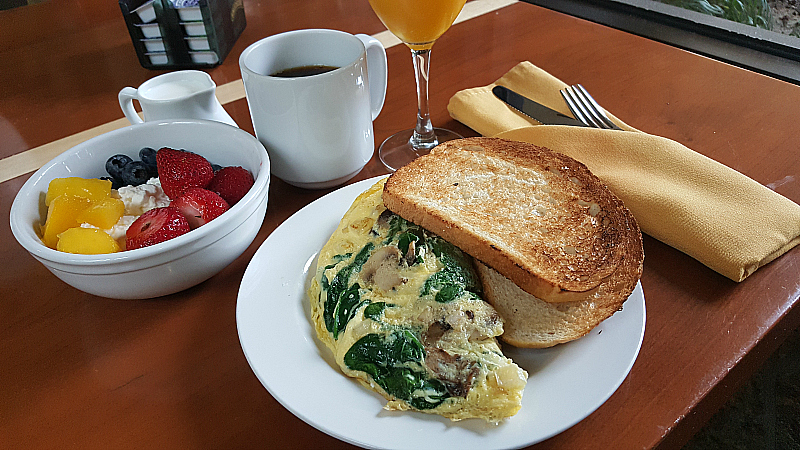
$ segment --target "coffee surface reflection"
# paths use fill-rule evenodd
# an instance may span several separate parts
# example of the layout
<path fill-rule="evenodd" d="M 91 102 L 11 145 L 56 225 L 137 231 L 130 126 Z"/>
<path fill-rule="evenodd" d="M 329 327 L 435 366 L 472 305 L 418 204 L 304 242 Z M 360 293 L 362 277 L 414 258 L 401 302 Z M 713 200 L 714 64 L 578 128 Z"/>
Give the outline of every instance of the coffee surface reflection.
<path fill-rule="evenodd" d="M 308 66 L 295 67 L 282 70 L 270 75 L 275 77 L 290 78 L 303 77 L 321 74 L 337 69 L 339 67 L 323 65 L 306 65 Z"/>

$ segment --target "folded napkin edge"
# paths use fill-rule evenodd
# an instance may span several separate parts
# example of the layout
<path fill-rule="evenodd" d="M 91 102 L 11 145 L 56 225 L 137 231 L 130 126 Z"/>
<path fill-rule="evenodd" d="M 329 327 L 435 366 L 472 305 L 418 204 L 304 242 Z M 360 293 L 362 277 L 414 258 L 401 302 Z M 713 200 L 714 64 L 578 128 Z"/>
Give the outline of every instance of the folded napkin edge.
<path fill-rule="evenodd" d="M 719 223 L 719 218 L 714 216 L 711 208 L 701 208 L 702 224 L 717 223 L 724 235 L 740 233 L 757 244 L 747 249 L 738 248 L 734 242 L 724 242 L 714 230 L 714 226 L 699 242 L 700 248 L 681 244 L 682 230 L 691 231 L 692 223 L 677 224 L 670 220 L 656 226 L 667 227 L 660 232 L 646 229 L 647 234 L 685 253 L 710 268 L 734 281 L 741 281 L 763 266 L 771 262 L 800 243 L 800 220 L 795 224 L 800 208 L 795 202 L 781 196 L 792 204 L 788 206 L 779 202 L 772 203 L 776 211 L 774 227 L 769 229 L 775 232 L 776 239 L 764 237 L 764 229 L 749 222 L 743 224 L 743 230 L 728 223 Z M 492 87 L 499 84 L 507 87 L 546 106 L 561 105 L 563 101 L 559 92 L 566 84 L 528 61 L 522 61 L 493 83 L 459 91 L 452 97 L 447 109 L 452 117 L 484 136 L 505 137 L 505 133 L 515 131 L 524 134 L 524 129 L 538 130 L 551 136 L 553 143 L 565 144 L 565 137 L 574 134 L 568 128 L 586 128 L 542 125 L 530 119 L 520 117 L 518 112 L 508 113 L 509 107 L 490 92 Z M 697 153 L 675 141 L 662 137 L 642 132 L 628 125 L 609 113 L 612 120 L 623 128 L 647 136 L 660 138 L 682 147 L 677 153 L 668 151 L 666 167 L 660 167 L 668 172 L 678 170 L 675 166 L 678 161 L 683 161 L 685 151 Z M 608 130 L 592 129 L 602 133 L 603 141 L 614 140 L 626 134 L 616 134 Z M 695 203 L 694 196 L 686 196 L 684 190 L 679 190 L 677 202 Z M 664 146 L 648 141 L 647 147 L 655 151 L 671 150 L 672 144 Z M 608 164 L 608 154 L 596 154 L 594 164 Z M 707 180 L 713 178 L 714 168 L 712 164 L 703 164 Z M 727 196 L 716 197 L 713 188 L 710 200 L 727 201 Z M 656 215 L 665 214 L 657 204 L 650 207 Z M 558 147 L 534 141 L 538 145 L 543 145 L 556 151 L 562 151 Z M 743 211 L 749 211 L 752 205 L 744 205 Z M 692 184 L 691 178 L 681 182 Z M 737 171 L 738 176 L 749 178 Z M 640 180 L 637 182 L 650 182 L 653 180 Z M 733 182 L 737 186 L 741 186 L 741 182 Z M 744 186 L 745 191 L 754 189 Z M 576 157 L 585 164 L 589 162 Z M 626 157 L 624 152 L 617 156 Z"/>

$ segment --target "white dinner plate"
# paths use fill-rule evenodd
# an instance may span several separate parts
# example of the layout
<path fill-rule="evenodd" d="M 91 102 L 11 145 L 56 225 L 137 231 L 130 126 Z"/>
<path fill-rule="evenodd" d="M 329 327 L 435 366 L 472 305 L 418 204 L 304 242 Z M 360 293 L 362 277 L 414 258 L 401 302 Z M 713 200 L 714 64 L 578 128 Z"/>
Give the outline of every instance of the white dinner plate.
<path fill-rule="evenodd" d="M 343 187 L 306 206 L 280 225 L 264 242 L 254 256 L 243 277 L 237 300 L 237 327 L 242 348 L 253 371 L 272 396 L 295 415 L 314 427 L 341 440 L 363 447 L 401 449 L 438 448 L 478 449 L 485 450 L 523 447 L 544 440 L 576 424 L 604 403 L 622 383 L 635 361 L 643 339 L 645 324 L 645 305 L 640 283 L 622 309 L 581 339 L 547 349 L 519 349 L 504 345 L 504 353 L 530 373 L 520 412 L 496 426 L 475 418 L 454 423 L 439 416 L 413 412 L 384 411 L 384 398 L 342 374 L 328 349 L 316 339 L 306 292 L 315 267 L 317 254 L 336 228 L 341 218 L 357 196 L 377 181 L 379 177 Z"/>

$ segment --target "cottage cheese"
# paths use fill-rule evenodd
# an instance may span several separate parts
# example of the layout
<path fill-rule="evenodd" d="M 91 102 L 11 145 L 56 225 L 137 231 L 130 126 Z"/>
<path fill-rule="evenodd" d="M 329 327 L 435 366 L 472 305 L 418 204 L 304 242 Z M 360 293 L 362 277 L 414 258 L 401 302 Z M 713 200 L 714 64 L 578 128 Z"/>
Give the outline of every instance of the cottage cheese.
<path fill-rule="evenodd" d="M 130 226 L 139 216 L 127 215 L 123 215 L 116 224 L 109 229 L 104 229 L 103 231 L 110 235 L 114 239 L 118 241 L 125 239 L 127 230 Z M 82 223 L 80 226 L 83 228 L 99 228 L 95 226 L 88 223 Z"/>
<path fill-rule="evenodd" d="M 168 196 L 164 193 L 158 178 L 151 178 L 147 183 L 137 186 L 125 186 L 111 192 L 111 196 L 121 199 L 125 205 L 125 213 L 113 227 L 109 229 L 103 230 L 115 240 L 124 240 L 127 230 L 130 226 L 139 216 L 152 209 L 159 207 L 169 206 L 170 200 Z M 80 227 L 87 228 L 98 228 L 90 224 L 84 222 Z"/>
<path fill-rule="evenodd" d="M 151 178 L 147 183 L 137 186 L 125 186 L 118 189 L 117 191 L 119 198 L 125 203 L 125 215 L 140 216 L 145 212 L 158 207 L 164 207 L 170 205 L 170 198 L 164 193 L 158 178 Z"/>

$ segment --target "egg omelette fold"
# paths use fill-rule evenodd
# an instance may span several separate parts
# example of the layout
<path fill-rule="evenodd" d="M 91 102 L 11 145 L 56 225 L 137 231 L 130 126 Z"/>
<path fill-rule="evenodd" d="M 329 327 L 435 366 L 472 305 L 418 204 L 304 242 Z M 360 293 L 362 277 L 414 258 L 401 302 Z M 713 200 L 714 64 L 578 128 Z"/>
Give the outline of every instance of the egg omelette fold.
<path fill-rule="evenodd" d="M 315 274 L 308 290 L 313 320 L 318 337 L 332 352 L 342 372 L 388 399 L 385 410 L 411 410 L 441 415 L 454 420 L 477 418 L 498 422 L 519 412 L 528 374 L 503 355 L 496 339 L 503 331 L 503 322 L 495 310 L 481 298 L 482 290 L 470 256 L 448 242 L 386 209 L 381 199 L 385 178 L 357 197 L 328 241 L 320 251 Z"/>

